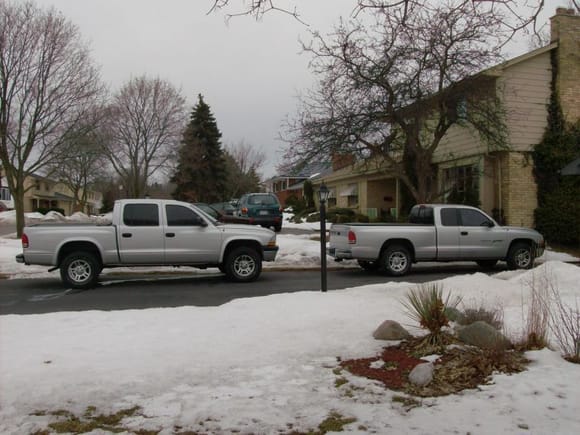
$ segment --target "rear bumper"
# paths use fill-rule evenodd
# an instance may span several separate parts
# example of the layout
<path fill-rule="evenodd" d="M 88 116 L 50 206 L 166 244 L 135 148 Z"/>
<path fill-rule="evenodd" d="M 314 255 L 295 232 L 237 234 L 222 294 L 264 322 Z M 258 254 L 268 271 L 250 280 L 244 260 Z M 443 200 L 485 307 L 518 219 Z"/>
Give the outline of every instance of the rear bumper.
<path fill-rule="evenodd" d="M 251 217 L 247 218 L 247 223 L 254 225 L 275 226 L 281 226 L 282 224 L 282 219 L 281 217 L 269 216 L 259 216 L 257 217 Z"/>
<path fill-rule="evenodd" d="M 338 260 L 338 259 L 342 260 L 343 259 L 353 259 L 353 255 L 351 250 L 340 249 L 334 248 L 327 248 L 327 254 L 332 257 L 333 257 Z"/>
<path fill-rule="evenodd" d="M 275 247 L 264 247 L 263 250 L 263 260 L 269 262 L 274 261 L 276 256 L 279 249 L 278 245 Z"/>

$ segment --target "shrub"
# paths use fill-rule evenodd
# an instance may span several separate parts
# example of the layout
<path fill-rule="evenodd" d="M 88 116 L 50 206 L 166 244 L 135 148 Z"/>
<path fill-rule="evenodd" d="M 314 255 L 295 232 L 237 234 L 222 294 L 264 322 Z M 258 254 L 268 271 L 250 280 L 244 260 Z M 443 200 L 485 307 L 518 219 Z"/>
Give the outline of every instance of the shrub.
<path fill-rule="evenodd" d="M 550 302 L 548 290 L 549 288 L 549 280 L 546 274 L 542 275 L 535 273 L 527 284 L 530 290 L 524 334 L 520 347 L 528 350 L 533 349 L 540 349 L 548 346 L 548 336 L 550 313 Z"/>
<path fill-rule="evenodd" d="M 569 179 L 560 183 L 560 186 L 552 192 L 544 194 L 544 205 L 537 208 L 535 212 L 536 227 L 544 236 L 548 241 L 569 245 L 574 245 L 580 243 L 580 200 L 580 180 Z"/>
<path fill-rule="evenodd" d="M 444 300 L 443 295 L 443 288 L 437 284 L 423 284 L 410 290 L 403 302 L 403 306 L 407 309 L 409 317 L 419 323 L 421 327 L 426 329 L 430 332 L 426 338 L 427 343 L 431 345 L 437 345 L 442 343 L 442 328 L 449 325 L 449 319 L 446 314 L 447 308 L 456 308 L 462 300 L 458 297 L 452 298 L 450 292 Z"/>
<path fill-rule="evenodd" d="M 470 307 L 464 309 L 462 315 L 457 318 L 457 323 L 461 325 L 468 325 L 478 321 L 482 321 L 494 327 L 495 329 L 500 330 L 503 328 L 503 310 L 499 308 L 490 309 L 482 306 Z"/>

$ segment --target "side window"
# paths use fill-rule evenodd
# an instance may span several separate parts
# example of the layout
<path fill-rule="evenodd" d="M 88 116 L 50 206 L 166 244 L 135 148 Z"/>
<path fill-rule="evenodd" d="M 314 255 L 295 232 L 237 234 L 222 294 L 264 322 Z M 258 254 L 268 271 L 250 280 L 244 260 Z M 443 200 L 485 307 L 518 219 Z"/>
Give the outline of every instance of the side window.
<path fill-rule="evenodd" d="M 479 211 L 468 209 L 460 209 L 460 213 L 462 226 L 481 226 L 489 222 L 489 219 Z"/>
<path fill-rule="evenodd" d="M 441 211 L 441 222 L 443 226 L 458 226 L 459 224 L 458 220 L 457 209 L 453 208 L 442 208 Z"/>
<path fill-rule="evenodd" d="M 414 207 L 411 211 L 409 218 L 409 223 L 428 225 L 434 225 L 434 219 L 433 208 L 429 207 L 419 206 L 421 207 Z"/>
<path fill-rule="evenodd" d="M 203 220 L 194 211 L 186 207 L 181 206 L 177 205 L 166 205 L 167 221 L 168 226 L 199 226 Z"/>
<path fill-rule="evenodd" d="M 159 226 L 159 213 L 157 204 L 125 204 L 123 211 L 123 221 L 126 226 Z"/>

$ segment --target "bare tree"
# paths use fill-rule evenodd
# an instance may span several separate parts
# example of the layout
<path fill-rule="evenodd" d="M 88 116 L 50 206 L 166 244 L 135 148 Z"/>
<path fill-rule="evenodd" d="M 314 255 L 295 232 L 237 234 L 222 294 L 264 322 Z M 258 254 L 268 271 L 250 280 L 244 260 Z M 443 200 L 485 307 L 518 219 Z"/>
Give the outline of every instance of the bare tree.
<path fill-rule="evenodd" d="M 483 75 L 471 76 L 500 58 L 497 33 L 502 29 L 502 17 L 486 10 L 474 14 L 471 6 L 465 7 L 461 1 L 449 1 L 432 8 L 418 0 L 405 9 L 374 10 L 375 22 L 373 26 L 341 23 L 329 42 L 314 32 L 312 44 L 304 48 L 314 56 L 310 66 L 319 79 L 319 85 L 302 97 L 298 115 L 288 123 L 288 139 L 291 143 L 285 158 L 295 162 L 324 158 L 334 154 L 351 154 L 384 168 L 403 181 L 417 202 L 431 202 L 440 194 L 436 167 L 432 164 L 433 156 L 445 135 L 453 125 L 459 125 L 478 133 L 491 149 L 505 148 L 505 131 L 500 101 L 496 95 L 494 78 Z"/>
<path fill-rule="evenodd" d="M 9 187 L 13 195 L 17 219 L 17 234 L 21 235 L 24 224 L 24 207 L 25 179 L 30 175 L 45 168 L 61 155 L 63 137 L 94 104 L 102 90 L 98 72 L 90 58 L 87 45 L 82 42 L 78 28 L 53 9 L 41 9 L 30 3 L 14 3 L 0 0 L 0 157 Z"/>
<path fill-rule="evenodd" d="M 158 78 L 152 79 L 142 76 L 128 81 L 114 97 L 108 111 L 106 125 L 107 136 L 105 140 L 105 151 L 110 162 L 124 184 L 124 190 L 128 196 L 137 198 L 144 195 L 148 180 L 158 171 L 164 168 L 178 146 L 185 123 L 184 99 L 180 92 L 171 84 Z"/>
<path fill-rule="evenodd" d="M 226 146 L 225 150 L 226 164 L 228 167 L 228 175 L 230 179 L 229 186 L 230 188 L 229 197 L 234 198 L 238 197 L 242 194 L 255 191 L 258 191 L 260 182 L 260 172 L 265 161 L 266 157 L 264 152 L 253 147 L 241 140 L 238 144 Z"/>
<path fill-rule="evenodd" d="M 545 4 L 545 0 L 461 0 L 461 8 L 472 6 L 474 11 L 484 8 L 488 11 L 496 14 L 501 13 L 504 17 L 504 23 L 510 31 L 508 36 L 510 40 L 517 32 L 531 28 L 534 34 L 539 30 L 538 17 Z M 252 16 L 258 19 L 271 12 L 277 12 L 289 15 L 305 24 L 307 20 L 302 17 L 297 7 L 292 5 L 293 1 L 271 0 L 214 0 L 210 12 L 232 9 L 234 3 L 239 5 L 235 11 L 226 14 L 227 19 L 238 16 Z M 384 12 L 390 9 L 403 10 L 403 23 L 405 22 L 409 10 L 424 2 L 420 0 L 353 0 L 352 16 L 356 17 L 366 10 L 379 10 Z M 569 0 L 570 4 L 580 11 L 580 0 Z M 426 6 L 433 7 L 440 3 L 439 0 L 429 0 Z M 281 2 L 285 6 L 280 6 Z"/>
<path fill-rule="evenodd" d="M 100 112 L 94 112 L 92 118 L 87 117 L 63 137 L 63 151 L 60 159 L 54 162 L 51 169 L 53 176 L 61 182 L 73 193 L 73 208 L 78 211 L 86 211 L 89 198 L 89 192 L 96 182 L 103 174 L 103 168 L 107 166 L 107 160 L 103 148 L 103 138 L 99 130 Z"/>

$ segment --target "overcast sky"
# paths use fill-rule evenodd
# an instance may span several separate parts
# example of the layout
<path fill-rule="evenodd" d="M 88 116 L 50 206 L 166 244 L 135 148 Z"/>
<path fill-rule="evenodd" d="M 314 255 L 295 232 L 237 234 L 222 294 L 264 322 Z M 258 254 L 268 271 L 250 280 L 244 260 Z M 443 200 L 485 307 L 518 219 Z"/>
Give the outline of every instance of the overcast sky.
<path fill-rule="evenodd" d="M 207 0 L 36 0 L 40 6 L 53 5 L 80 28 L 82 34 L 90 44 L 95 62 L 100 65 L 103 79 L 114 90 L 131 77 L 145 74 L 167 80 L 180 88 L 187 101 L 189 112 L 200 92 L 212 109 L 223 136 L 224 145 L 243 141 L 265 152 L 268 158 L 263 171 L 266 177 L 274 175 L 284 144 L 277 139 L 281 124 L 287 115 L 294 112 L 297 104 L 296 95 L 313 84 L 313 79 L 307 68 L 309 57 L 300 53 L 299 38 L 308 39 L 308 27 L 282 13 L 269 13 L 259 22 L 249 17 L 237 17 L 225 22 L 223 12 L 207 14 L 214 2 Z M 355 0 L 294 0 L 299 12 L 312 28 L 327 34 L 340 16 L 349 16 L 355 4 Z M 243 0 L 232 0 L 234 5 L 241 4 Z M 280 0 L 281 5 L 289 2 Z"/>

